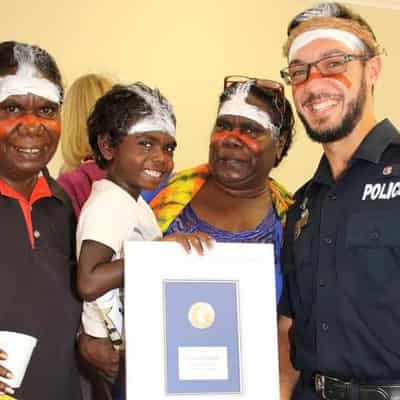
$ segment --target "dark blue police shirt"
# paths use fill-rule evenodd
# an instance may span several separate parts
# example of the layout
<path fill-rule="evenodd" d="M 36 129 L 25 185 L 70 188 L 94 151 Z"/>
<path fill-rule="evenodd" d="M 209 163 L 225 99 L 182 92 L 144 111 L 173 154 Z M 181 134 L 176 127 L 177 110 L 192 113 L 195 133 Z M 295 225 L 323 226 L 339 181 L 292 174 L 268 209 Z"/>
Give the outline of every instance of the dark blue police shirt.
<path fill-rule="evenodd" d="M 285 234 L 283 256 L 284 288 L 278 312 L 295 320 L 292 335 L 292 361 L 296 369 L 311 374 L 317 372 L 346 380 L 362 382 L 400 382 L 400 134 L 388 120 L 384 120 L 375 127 L 364 140 L 350 161 L 347 168 L 337 181 L 333 180 L 327 159 L 323 156 L 314 177 L 296 193 L 296 205 L 289 211 L 287 228 Z M 307 210 L 309 214 L 308 221 L 295 239 L 295 226 Z"/>

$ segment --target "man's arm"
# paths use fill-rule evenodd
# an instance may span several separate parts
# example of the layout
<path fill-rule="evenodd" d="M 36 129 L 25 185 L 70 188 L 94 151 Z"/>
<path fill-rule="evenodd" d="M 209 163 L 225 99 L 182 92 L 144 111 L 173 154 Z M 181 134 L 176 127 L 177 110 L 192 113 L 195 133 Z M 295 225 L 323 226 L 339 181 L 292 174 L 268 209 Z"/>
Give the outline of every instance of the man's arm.
<path fill-rule="evenodd" d="M 280 386 L 280 400 L 290 400 L 296 384 L 299 378 L 299 372 L 293 368 L 290 358 L 290 346 L 289 333 L 292 326 L 293 320 L 285 316 L 281 315 L 278 321 L 278 333 L 279 355 L 279 364 Z"/>

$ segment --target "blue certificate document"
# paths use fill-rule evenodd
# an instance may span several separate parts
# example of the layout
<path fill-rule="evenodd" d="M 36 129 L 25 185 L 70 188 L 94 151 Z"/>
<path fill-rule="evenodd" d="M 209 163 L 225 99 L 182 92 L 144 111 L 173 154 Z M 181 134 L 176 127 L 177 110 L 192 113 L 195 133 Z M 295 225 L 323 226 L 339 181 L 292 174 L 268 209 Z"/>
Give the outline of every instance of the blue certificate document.
<path fill-rule="evenodd" d="M 239 335 L 239 308 L 238 281 L 205 281 L 165 280 L 163 284 L 164 306 L 166 389 L 166 394 L 225 393 L 240 393 L 241 387 L 240 344 Z"/>

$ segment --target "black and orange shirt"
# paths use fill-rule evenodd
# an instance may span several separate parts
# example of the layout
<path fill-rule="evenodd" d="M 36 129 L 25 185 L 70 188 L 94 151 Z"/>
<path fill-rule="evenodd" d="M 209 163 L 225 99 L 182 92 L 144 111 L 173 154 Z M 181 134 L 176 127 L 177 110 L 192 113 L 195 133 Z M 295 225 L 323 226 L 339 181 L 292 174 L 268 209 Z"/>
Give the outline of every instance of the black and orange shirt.
<path fill-rule="evenodd" d="M 75 340 L 80 320 L 81 304 L 75 293 L 75 219 L 72 207 L 66 195 L 54 180 L 45 171 L 39 179 L 29 200 L 23 199 L 4 182 L 0 183 L 0 325 L 0 329 L 19 332 L 34 336 L 38 341 L 21 387 L 16 390 L 15 397 L 21 400 L 39 399 L 80 400 L 79 377 L 76 363 Z M 43 380 L 43 371 L 46 371 L 46 385 L 37 384 Z"/>
<path fill-rule="evenodd" d="M 31 211 L 33 203 L 38 200 L 45 197 L 51 197 L 52 193 L 50 188 L 46 180 L 41 173 L 38 179 L 32 192 L 29 200 L 25 199 L 21 194 L 17 192 L 9 185 L 5 181 L 0 178 L 0 194 L 7 197 L 17 200 L 19 204 L 25 220 L 27 231 L 32 247 L 34 247 L 35 243 L 35 237 L 40 237 L 40 232 L 33 229 Z"/>

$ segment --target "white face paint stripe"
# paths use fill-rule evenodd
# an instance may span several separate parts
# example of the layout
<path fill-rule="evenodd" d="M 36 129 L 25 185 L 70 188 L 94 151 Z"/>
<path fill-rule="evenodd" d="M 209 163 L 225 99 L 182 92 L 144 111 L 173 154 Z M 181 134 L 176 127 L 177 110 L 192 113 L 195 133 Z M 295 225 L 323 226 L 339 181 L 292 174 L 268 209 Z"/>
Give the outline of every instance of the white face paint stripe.
<path fill-rule="evenodd" d="M 34 65 L 27 63 L 18 66 L 17 73 L 14 75 L 7 75 L 0 78 L 0 103 L 12 95 L 24 95 L 33 94 L 42 97 L 59 104 L 61 100 L 60 88 L 52 82 L 43 78 L 37 77 L 38 72 Z"/>
<path fill-rule="evenodd" d="M 245 117 L 256 122 L 265 128 L 272 130 L 275 136 L 279 136 L 280 130 L 278 127 L 273 124 L 270 115 L 257 107 L 246 102 L 246 98 L 248 97 L 252 81 L 247 82 L 242 84 L 238 84 L 237 89 L 221 106 L 219 110 L 218 116 L 228 115 Z"/>
<path fill-rule="evenodd" d="M 160 119 L 154 115 L 150 115 L 152 116 L 147 116 L 136 123 L 132 125 L 128 131 L 128 134 L 133 134 L 149 132 L 165 132 L 170 134 L 170 135 L 175 137 L 176 133 L 175 126 L 171 119 Z"/>
<path fill-rule="evenodd" d="M 347 46 L 351 51 L 360 50 L 364 51 L 366 48 L 363 42 L 355 34 L 345 31 L 337 29 L 316 29 L 307 31 L 301 34 L 295 38 L 290 48 L 288 57 L 289 63 L 294 57 L 294 56 L 298 50 L 315 40 L 320 39 L 332 39 L 341 42 Z"/>

